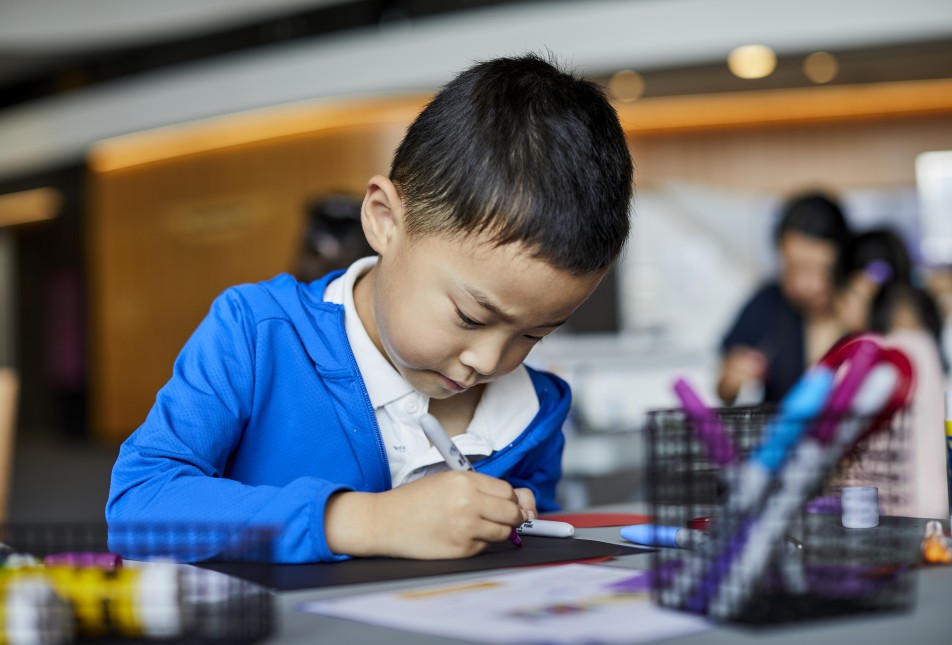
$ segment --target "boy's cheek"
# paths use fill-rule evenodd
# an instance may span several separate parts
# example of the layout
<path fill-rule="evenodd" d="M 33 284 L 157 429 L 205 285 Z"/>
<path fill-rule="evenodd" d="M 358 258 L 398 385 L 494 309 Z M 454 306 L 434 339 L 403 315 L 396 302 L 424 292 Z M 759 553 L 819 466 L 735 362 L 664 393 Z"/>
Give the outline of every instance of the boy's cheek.
<path fill-rule="evenodd" d="M 446 357 L 438 357 L 440 347 L 445 347 L 444 335 L 434 329 L 424 329 L 419 326 L 405 325 L 394 329 L 390 335 L 388 351 L 391 355 L 391 360 L 395 360 L 410 368 L 421 369 L 438 369 L 440 365 L 434 365 L 434 362 L 442 362 Z"/>

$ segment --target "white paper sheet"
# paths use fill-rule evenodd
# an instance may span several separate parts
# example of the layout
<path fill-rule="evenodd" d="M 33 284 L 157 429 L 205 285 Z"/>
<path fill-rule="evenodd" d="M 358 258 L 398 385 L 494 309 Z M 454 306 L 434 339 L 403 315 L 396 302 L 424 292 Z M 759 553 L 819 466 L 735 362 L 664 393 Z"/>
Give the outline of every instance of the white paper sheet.
<path fill-rule="evenodd" d="M 303 603 L 299 610 L 389 627 L 490 643 L 543 643 L 577 645 L 642 643 L 710 629 L 710 623 L 700 617 L 663 609 L 654 604 L 647 591 L 647 572 L 594 565 L 570 564 L 559 566 L 515 571 L 438 585 Z"/>

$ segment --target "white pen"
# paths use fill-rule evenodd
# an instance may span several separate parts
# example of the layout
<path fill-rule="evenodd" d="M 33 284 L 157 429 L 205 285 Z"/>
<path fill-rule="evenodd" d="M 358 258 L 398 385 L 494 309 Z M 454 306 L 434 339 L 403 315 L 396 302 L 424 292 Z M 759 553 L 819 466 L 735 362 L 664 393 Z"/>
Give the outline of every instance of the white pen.
<path fill-rule="evenodd" d="M 531 535 L 535 536 L 565 538 L 573 536 L 576 528 L 571 524 L 564 522 L 548 520 L 536 519 L 534 520 L 529 520 L 516 528 L 516 532 L 522 535 Z"/>
<path fill-rule="evenodd" d="M 437 419 L 432 414 L 424 414 L 421 421 L 422 429 L 429 440 L 437 449 L 450 469 L 462 471 L 476 471 L 465 455 L 463 455 Z M 514 528 L 509 537 L 509 541 L 518 547 L 522 547 L 522 541 Z"/>

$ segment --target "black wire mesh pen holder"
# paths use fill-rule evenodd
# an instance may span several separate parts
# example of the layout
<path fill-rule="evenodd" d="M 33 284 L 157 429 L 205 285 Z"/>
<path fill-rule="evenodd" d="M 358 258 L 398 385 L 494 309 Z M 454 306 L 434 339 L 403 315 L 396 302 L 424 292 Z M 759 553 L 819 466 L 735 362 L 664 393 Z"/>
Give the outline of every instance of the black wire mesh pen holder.
<path fill-rule="evenodd" d="M 833 460 L 830 452 L 822 463 L 798 442 L 761 496 L 749 507 L 736 504 L 740 467 L 760 445 L 776 410 L 762 407 L 713 410 L 737 454 L 734 463 L 719 467 L 698 435 L 697 421 L 678 410 L 658 410 L 647 413 L 645 429 L 648 452 L 648 497 L 656 525 L 684 527 L 698 524 L 700 518 L 710 518 L 701 546 L 693 549 L 660 549 L 653 554 L 653 595 L 660 605 L 747 624 L 768 624 L 830 616 L 906 609 L 914 600 L 912 570 L 918 551 L 918 538 L 904 526 L 909 520 L 889 514 L 905 505 L 907 490 L 903 466 L 906 449 L 907 415 L 895 414 L 888 424 Z M 840 488 L 855 485 L 876 486 L 879 499 L 879 526 L 866 529 L 847 529 L 841 525 Z M 838 429 L 863 435 L 874 420 L 863 418 L 837 419 Z M 828 420 L 820 418 L 806 424 L 803 437 L 810 437 L 815 426 Z M 789 495 L 790 490 L 801 490 L 800 496 Z"/>
<path fill-rule="evenodd" d="M 12 607 L 20 614 L 37 618 L 18 622 L 19 634 L 3 633 L 9 641 L 13 635 L 26 642 L 61 642 L 120 643 L 141 642 L 214 643 L 253 643 L 266 637 L 274 631 L 274 593 L 257 585 L 222 573 L 179 563 L 200 560 L 203 554 L 215 554 L 218 559 L 270 561 L 276 532 L 273 528 L 211 524 L 129 524 L 113 528 L 107 543 L 107 527 L 102 524 L 62 524 L 0 525 L 0 543 L 5 544 L 5 565 L 0 568 L 0 592 L 8 610 Z M 137 554 L 135 559 L 118 558 L 110 549 L 120 552 Z M 0 628 L 10 630 L 10 622 Z"/>

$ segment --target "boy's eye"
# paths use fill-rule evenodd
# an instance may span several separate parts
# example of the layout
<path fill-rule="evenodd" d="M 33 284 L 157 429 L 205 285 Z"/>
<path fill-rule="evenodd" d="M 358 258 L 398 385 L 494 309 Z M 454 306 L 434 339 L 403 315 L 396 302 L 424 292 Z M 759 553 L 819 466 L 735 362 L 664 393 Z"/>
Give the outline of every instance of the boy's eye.
<path fill-rule="evenodd" d="M 483 324 L 470 318 L 457 309 L 456 313 L 464 327 L 474 328 L 478 327 L 483 326 Z"/>

